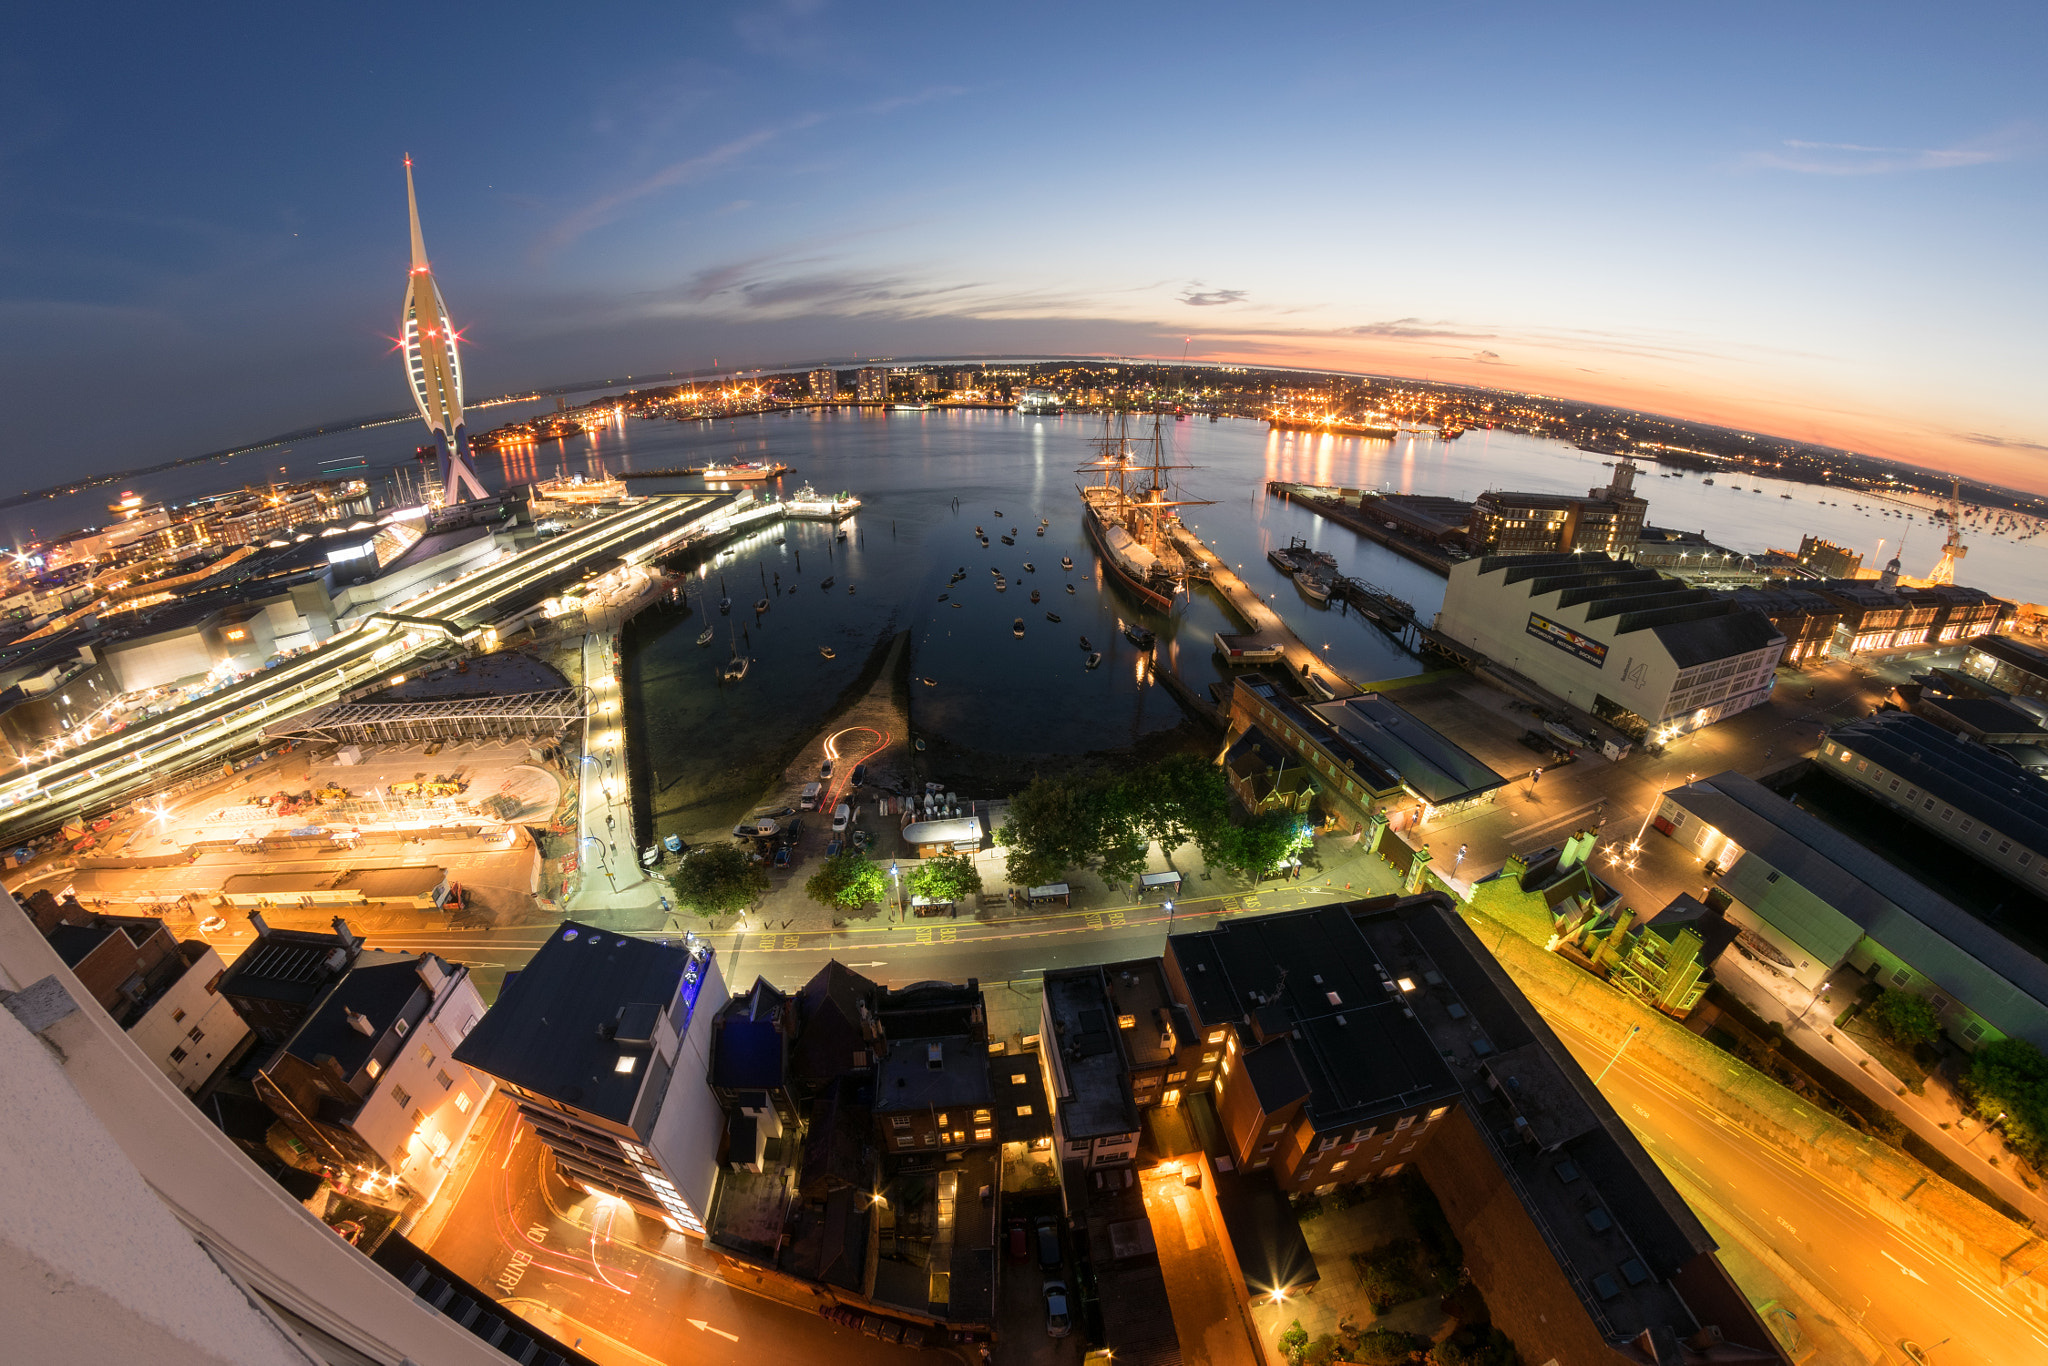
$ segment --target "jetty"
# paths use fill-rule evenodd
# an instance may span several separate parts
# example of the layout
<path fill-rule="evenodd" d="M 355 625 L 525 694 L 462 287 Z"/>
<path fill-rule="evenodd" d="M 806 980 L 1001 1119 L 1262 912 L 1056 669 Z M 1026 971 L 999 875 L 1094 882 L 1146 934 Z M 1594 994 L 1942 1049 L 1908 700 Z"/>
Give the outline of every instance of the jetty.
<path fill-rule="evenodd" d="M 1427 543 L 1372 515 L 1372 501 L 1383 495 L 1371 490 L 1292 483 L 1278 480 L 1267 482 L 1267 493 L 1297 503 L 1447 578 L 1455 559 L 1435 544 Z"/>
<path fill-rule="evenodd" d="M 1273 661 L 1283 666 L 1306 691 L 1322 700 L 1355 694 L 1363 690 L 1298 638 L 1270 605 L 1188 529 L 1175 525 L 1170 532 L 1173 543 L 1188 561 L 1190 576 L 1205 579 L 1223 599 L 1229 611 L 1248 629 L 1245 635 L 1216 634 L 1217 650 L 1229 659 L 1245 663 Z"/>

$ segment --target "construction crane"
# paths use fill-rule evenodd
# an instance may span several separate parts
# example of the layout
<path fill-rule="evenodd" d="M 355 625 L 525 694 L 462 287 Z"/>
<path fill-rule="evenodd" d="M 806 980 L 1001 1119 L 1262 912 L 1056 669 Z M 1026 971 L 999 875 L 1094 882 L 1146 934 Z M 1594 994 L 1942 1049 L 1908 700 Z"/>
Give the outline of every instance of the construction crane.
<path fill-rule="evenodd" d="M 1955 583 L 1958 562 L 1967 554 L 1967 547 L 1960 538 L 1959 480 L 1952 480 L 1951 496 L 1946 505 L 1948 525 L 1947 537 L 1940 558 L 1925 582 L 1930 585 L 1951 585 Z"/>

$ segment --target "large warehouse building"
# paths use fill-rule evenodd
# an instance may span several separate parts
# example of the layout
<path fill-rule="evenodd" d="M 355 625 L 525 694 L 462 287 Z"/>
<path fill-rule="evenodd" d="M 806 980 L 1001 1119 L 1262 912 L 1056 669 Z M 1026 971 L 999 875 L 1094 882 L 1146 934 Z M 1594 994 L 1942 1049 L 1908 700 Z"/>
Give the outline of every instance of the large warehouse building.
<path fill-rule="evenodd" d="M 1785 639 L 1766 617 L 1710 590 L 1698 589 L 1604 555 L 1553 553 L 1478 558 L 1453 565 L 1437 629 L 1440 634 L 1523 676 L 1582 710 L 1628 728 L 1666 737 L 1699 728 L 1768 700 Z"/>

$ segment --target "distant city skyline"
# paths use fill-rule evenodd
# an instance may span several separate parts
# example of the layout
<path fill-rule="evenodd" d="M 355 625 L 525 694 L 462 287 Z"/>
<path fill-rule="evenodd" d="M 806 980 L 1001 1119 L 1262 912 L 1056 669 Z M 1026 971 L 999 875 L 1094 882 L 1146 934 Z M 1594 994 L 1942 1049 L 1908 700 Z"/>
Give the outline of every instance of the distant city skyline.
<path fill-rule="evenodd" d="M 617 11 L 577 29 L 536 7 L 469 17 L 369 6 L 343 32 L 294 16 L 198 25 L 141 6 L 82 25 L 63 10 L 29 15 L 9 64 L 0 243 L 0 383 L 13 411 L 0 488 L 229 447 L 310 423 L 406 406 L 389 282 L 403 266 L 393 168 L 412 155 L 434 225 L 434 271 L 460 303 L 466 389 L 481 396 L 596 377 L 899 354 L 1112 354 L 1410 375 L 1597 401 L 1824 443 L 2031 490 L 2048 491 L 2048 416 L 2040 406 L 2043 102 L 2033 71 L 2048 24 L 2036 8 L 1986 7 L 1933 20 L 1908 7 L 1668 14 L 1586 8 L 1561 19 L 1486 5 L 1451 12 L 1293 11 L 1283 20 L 1197 6 L 1143 14 L 1047 8 L 1021 39 L 1013 17 L 911 8 L 875 25 L 844 6 L 798 0 L 741 11 Z M 466 54 L 462 76 L 423 88 L 396 52 L 423 44 Z"/>

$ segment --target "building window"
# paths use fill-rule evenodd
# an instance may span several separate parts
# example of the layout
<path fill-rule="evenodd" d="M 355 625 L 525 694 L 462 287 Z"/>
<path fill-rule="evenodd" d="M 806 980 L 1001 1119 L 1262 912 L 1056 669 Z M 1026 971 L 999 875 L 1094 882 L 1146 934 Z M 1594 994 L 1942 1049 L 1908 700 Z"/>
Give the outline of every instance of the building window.
<path fill-rule="evenodd" d="M 453 1078 L 444 1070 L 437 1073 L 437 1080 L 444 1090 L 452 1089 L 453 1083 Z"/>
<path fill-rule="evenodd" d="M 1768 874 L 1766 881 L 1772 884 L 1776 883 L 1782 874 L 1775 870 Z"/>
<path fill-rule="evenodd" d="M 938 1139 L 937 1131 L 928 1132 L 923 1135 L 923 1141 L 926 1146 L 936 1146 Z"/>
<path fill-rule="evenodd" d="M 1407 1129 L 1413 1125 L 1415 1117 L 1411 1115 L 1401 1117 L 1396 1121 L 1395 1128 L 1397 1131 Z"/>
<path fill-rule="evenodd" d="M 1953 809 L 1949 807 L 1943 807 L 1940 818 L 1944 822 L 1950 821 L 1954 814 Z"/>
<path fill-rule="evenodd" d="M 1901 784 L 1901 780 L 1895 777 L 1889 781 L 1888 790 L 1893 791 L 1897 791 Z"/>
<path fill-rule="evenodd" d="M 1348 1165 L 1348 1161 L 1344 1160 L 1339 1160 L 1333 1164 L 1330 1170 L 1333 1175 L 1337 1172 L 1344 1170 Z"/>
<path fill-rule="evenodd" d="M 1966 1042 L 1974 1043 L 1980 1040 L 1985 1032 L 1985 1027 L 1981 1022 L 1973 1021 L 1963 1029 L 1962 1036 Z"/>
<path fill-rule="evenodd" d="M 1276 1135 L 1281 1133 L 1284 1128 L 1284 1123 L 1276 1123 L 1269 1126 L 1265 1132 L 1269 1135 Z"/>
<path fill-rule="evenodd" d="M 1263 1153 L 1271 1153 L 1277 1145 L 1275 1143 L 1270 1142 L 1260 1145 L 1258 1152 Z"/>
<path fill-rule="evenodd" d="M 366 1070 L 370 1078 L 374 1080 L 381 1076 L 383 1069 L 383 1064 L 375 1059 L 371 1059 L 366 1065 Z"/>
<path fill-rule="evenodd" d="M 1033 1115 L 1033 1106 L 1028 1104 L 1016 1106 L 1016 1114 L 1020 1117 L 1027 1117 Z"/>
<path fill-rule="evenodd" d="M 1186 1070 L 1169 1071 L 1165 1079 L 1169 1082 L 1176 1082 L 1185 1080 L 1188 1074 Z"/>
<path fill-rule="evenodd" d="M 2012 842 L 2008 839 L 2004 839 L 2000 841 L 1996 852 L 2001 855 L 2006 855 L 2010 850 Z"/>
<path fill-rule="evenodd" d="M 173 1023 L 180 1023 L 186 1016 L 186 1011 L 180 1007 L 174 1010 L 172 1017 Z"/>
<path fill-rule="evenodd" d="M 909 1117 L 900 1115 L 892 1117 L 891 1122 L 893 1128 L 899 1130 L 909 1129 L 911 1121 Z"/>
<path fill-rule="evenodd" d="M 1891 979 L 1895 987 L 1902 987 L 1911 981 L 1913 975 L 1910 969 L 1902 966 L 1893 972 Z"/>
<path fill-rule="evenodd" d="M 1214 1044 L 1222 1042 L 1225 1036 L 1225 1031 L 1219 1028 L 1210 1032 L 1207 1037 L 1207 1042 Z"/>
<path fill-rule="evenodd" d="M 391 1090 L 392 1097 L 397 1105 L 402 1109 L 410 1105 L 411 1095 L 403 1088 L 395 1085 Z"/>
<path fill-rule="evenodd" d="M 187 1055 L 187 1050 L 181 1046 L 172 1050 L 169 1056 L 173 1063 L 181 1063 Z"/>
<path fill-rule="evenodd" d="M 1216 1050 L 1211 1050 L 1202 1054 L 1202 1062 L 1206 1064 L 1212 1064 L 1216 1062 L 1220 1056 L 1220 1052 Z"/>
<path fill-rule="evenodd" d="M 1134 1014 L 1121 1014 L 1118 1018 L 1119 1028 L 1130 1029 L 1135 1027 L 1136 1021 Z"/>
<path fill-rule="evenodd" d="M 1023 1085 L 1028 1084 L 1028 1075 L 1023 1073 L 1013 1073 L 1010 1078 L 1013 1085 Z"/>
<path fill-rule="evenodd" d="M 454 1103 L 459 1112 L 467 1113 L 471 1104 L 470 1098 L 465 1091 L 455 1092 Z"/>
<path fill-rule="evenodd" d="M 1373 1136 L 1376 1132 L 1376 1126 L 1372 1126 L 1355 1131 L 1353 1135 L 1353 1139 L 1354 1143 L 1363 1141 Z"/>
<path fill-rule="evenodd" d="M 1963 833 L 1967 833 L 1971 831 L 1973 827 L 1973 823 L 1968 817 L 1960 822 L 1959 828 Z"/>
<path fill-rule="evenodd" d="M 1428 1119 L 1432 1121 L 1440 1118 L 1447 1113 L 1449 1106 L 1439 1106 L 1429 1112 Z"/>
<path fill-rule="evenodd" d="M 1260 1157 L 1251 1164 L 1252 1169 L 1255 1170 L 1267 1167 L 1269 1163 L 1269 1158 Z"/>
<path fill-rule="evenodd" d="M 992 1139 L 992 1128 L 978 1128 L 974 1130 L 974 1137 L 977 1142 L 986 1142 Z"/>
<path fill-rule="evenodd" d="M 1988 844 L 1993 833 L 1991 829 L 1987 827 L 1980 830 L 1978 837 L 1980 843 Z"/>
<path fill-rule="evenodd" d="M 1206 1070 L 1199 1073 L 1196 1078 L 1197 1083 L 1204 1083 L 1208 1082 L 1213 1074 Z"/>
<path fill-rule="evenodd" d="M 410 1023 L 400 1018 L 393 1026 L 395 1034 L 399 1037 L 403 1038 L 410 1032 Z"/>
<path fill-rule="evenodd" d="M 900 1134 L 895 1136 L 896 1147 L 905 1148 L 913 1146 L 915 1141 L 914 1136 L 907 1134 Z"/>
<path fill-rule="evenodd" d="M 1390 1177 L 1398 1174 L 1406 1164 L 1400 1163 L 1396 1163 L 1385 1168 L 1381 1175 Z"/>

